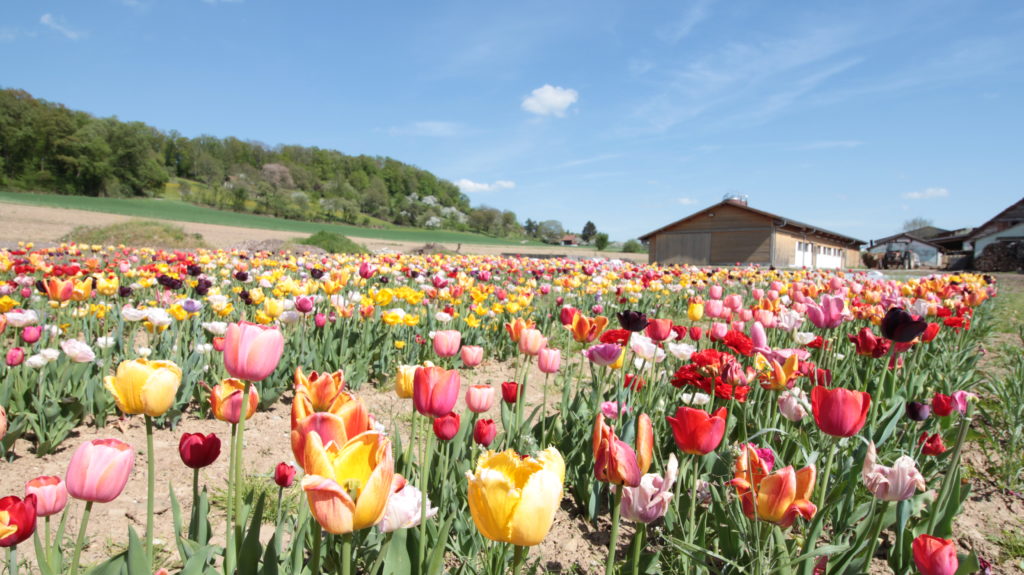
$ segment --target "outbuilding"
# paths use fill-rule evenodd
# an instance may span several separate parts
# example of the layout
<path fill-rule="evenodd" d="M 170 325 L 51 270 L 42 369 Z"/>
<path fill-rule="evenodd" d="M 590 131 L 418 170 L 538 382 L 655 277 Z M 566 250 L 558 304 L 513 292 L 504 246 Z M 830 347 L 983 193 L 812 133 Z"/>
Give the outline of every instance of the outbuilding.
<path fill-rule="evenodd" d="M 664 264 L 713 265 L 756 264 L 779 267 L 801 267 L 834 269 L 860 266 L 859 248 L 865 241 L 750 207 L 745 197 L 727 196 L 723 201 L 641 236 L 640 240 L 648 246 L 649 261 Z"/>
<path fill-rule="evenodd" d="M 981 257 L 986 247 L 994 243 L 1001 242 L 1020 241 L 1024 240 L 1024 198 L 1007 208 L 974 230 L 968 239 L 972 246 L 975 259 Z"/>
<path fill-rule="evenodd" d="M 941 268 L 944 264 L 944 255 L 945 249 L 940 245 L 929 238 L 948 233 L 950 231 L 929 227 L 904 232 L 872 241 L 866 251 L 882 256 L 889 251 L 912 252 L 917 255 L 918 262 L 923 266 Z"/>

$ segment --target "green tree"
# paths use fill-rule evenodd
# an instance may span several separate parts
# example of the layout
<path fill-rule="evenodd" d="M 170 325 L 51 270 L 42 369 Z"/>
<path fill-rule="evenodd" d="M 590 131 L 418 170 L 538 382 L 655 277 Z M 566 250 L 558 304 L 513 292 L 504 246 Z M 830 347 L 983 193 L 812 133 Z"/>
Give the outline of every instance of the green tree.
<path fill-rule="evenodd" d="M 638 240 L 634 239 L 630 239 L 624 243 L 622 247 L 622 251 L 628 253 L 639 253 L 643 251 L 643 246 Z"/>
<path fill-rule="evenodd" d="M 597 229 L 595 224 L 591 221 L 588 220 L 585 224 L 580 234 L 581 239 L 585 242 L 588 243 L 592 240 L 597 233 Z"/>
<path fill-rule="evenodd" d="M 606 249 L 609 243 L 609 237 L 607 233 L 600 232 L 595 234 L 594 239 L 594 243 L 597 250 L 602 251 Z"/>
<path fill-rule="evenodd" d="M 564 229 L 560 221 L 554 220 L 548 220 L 541 222 L 538 226 L 538 230 L 537 234 L 541 241 L 551 244 L 556 244 L 560 242 L 565 233 Z"/>

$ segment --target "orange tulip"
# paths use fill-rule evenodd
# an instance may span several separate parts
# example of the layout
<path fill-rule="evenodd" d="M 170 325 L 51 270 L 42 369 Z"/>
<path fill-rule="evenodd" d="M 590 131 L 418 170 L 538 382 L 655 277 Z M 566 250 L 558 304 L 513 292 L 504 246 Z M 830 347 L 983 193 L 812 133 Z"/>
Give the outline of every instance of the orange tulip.
<path fill-rule="evenodd" d="M 242 396 L 246 383 L 236 378 L 226 378 L 219 384 L 210 389 L 210 395 L 209 399 L 212 412 L 216 419 L 236 424 L 240 421 L 242 405 Z M 259 397 L 255 386 L 250 386 L 250 393 L 247 405 L 246 420 L 250 419 L 256 411 L 259 403 Z"/>
<path fill-rule="evenodd" d="M 574 340 L 581 343 L 586 343 L 593 342 L 600 334 L 604 330 L 608 323 L 608 319 L 603 316 L 598 316 L 592 319 L 587 318 L 580 313 L 573 315 L 571 330 Z"/>
<path fill-rule="evenodd" d="M 369 412 L 362 401 L 348 391 L 339 391 L 325 411 L 316 409 L 312 398 L 304 386 L 297 389 L 292 408 L 291 443 L 295 460 L 306 470 L 304 458 L 307 439 L 310 433 L 316 432 L 322 440 L 329 443 L 333 441 L 339 445 L 371 428 Z"/>
<path fill-rule="evenodd" d="M 75 285 L 72 280 L 64 280 L 57 278 L 49 278 L 42 284 L 50 300 L 63 302 L 71 299 L 74 292 Z"/>
<path fill-rule="evenodd" d="M 769 474 L 767 465 L 761 460 L 753 446 L 748 444 L 736 462 L 734 479 L 729 482 L 736 487 L 741 501 L 744 514 L 751 519 L 757 518 L 778 524 L 781 528 L 787 528 L 792 525 L 798 515 L 807 519 L 814 518 L 817 508 L 810 500 L 816 479 L 816 468 L 812 464 L 796 472 L 791 465 Z"/>
<path fill-rule="evenodd" d="M 520 339 L 521 334 L 524 329 L 531 329 L 535 327 L 535 322 L 531 320 L 527 321 L 522 318 L 517 318 L 510 323 L 505 323 L 504 326 L 512 341 L 518 343 Z"/>
<path fill-rule="evenodd" d="M 300 388 L 304 388 L 311 403 L 312 411 L 330 411 L 330 407 L 337 396 L 341 393 L 345 386 L 345 378 L 342 370 L 338 370 L 332 373 L 319 373 L 315 371 L 306 376 L 301 367 L 297 367 L 294 376 L 294 385 L 297 392 Z"/>

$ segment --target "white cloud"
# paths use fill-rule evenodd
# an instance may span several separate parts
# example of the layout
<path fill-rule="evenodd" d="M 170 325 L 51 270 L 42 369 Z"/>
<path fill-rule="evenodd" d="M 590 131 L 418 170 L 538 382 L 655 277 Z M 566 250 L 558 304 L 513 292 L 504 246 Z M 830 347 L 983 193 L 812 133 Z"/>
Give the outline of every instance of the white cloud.
<path fill-rule="evenodd" d="M 564 117 L 566 110 L 580 98 L 576 90 L 553 86 L 549 84 L 545 85 L 532 91 L 530 96 L 526 97 L 522 103 L 522 109 L 531 113 L 544 116 Z"/>
<path fill-rule="evenodd" d="M 693 205 L 697 203 L 697 200 L 693 198 L 687 197 L 677 198 L 677 202 L 682 205 Z"/>
<path fill-rule="evenodd" d="M 927 188 L 921 191 L 910 192 L 903 194 L 903 198 L 913 200 L 920 200 L 942 198 L 949 197 L 949 192 L 947 188 L 932 187 L 931 188 Z"/>
<path fill-rule="evenodd" d="M 40 23 L 56 31 L 71 40 L 77 40 L 85 36 L 82 32 L 71 29 L 65 23 L 59 22 L 51 13 L 45 13 L 40 19 Z"/>
<path fill-rule="evenodd" d="M 459 135 L 463 132 L 462 128 L 458 123 L 442 121 L 420 121 L 404 126 L 393 127 L 388 130 L 391 135 L 405 135 L 435 137 L 453 137 Z"/>
<path fill-rule="evenodd" d="M 464 178 L 455 182 L 462 192 L 467 194 L 498 191 L 503 190 L 512 189 L 516 186 L 515 182 L 506 180 L 498 180 L 493 183 L 477 182 Z"/>

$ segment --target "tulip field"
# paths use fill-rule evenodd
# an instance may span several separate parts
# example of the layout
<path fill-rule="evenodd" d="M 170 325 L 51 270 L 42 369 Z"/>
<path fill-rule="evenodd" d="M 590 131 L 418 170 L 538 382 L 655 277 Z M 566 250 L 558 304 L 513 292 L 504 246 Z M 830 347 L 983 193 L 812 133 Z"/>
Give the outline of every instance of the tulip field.
<path fill-rule="evenodd" d="M 981 396 L 979 362 L 998 285 L 993 277 L 969 274 L 890 279 L 875 272 L 667 267 L 620 262 L 469 256 L 348 256 L 215 250 L 191 252 L 70 245 L 44 249 L 0 250 L 0 349 L 5 355 L 0 391 L 0 456 L 8 491 L 0 495 L 0 537 L 7 573 L 374 574 L 622 573 L 944 574 L 986 572 L 986 559 L 959 541 L 955 522 L 970 494 L 964 446 L 974 440 Z"/>

